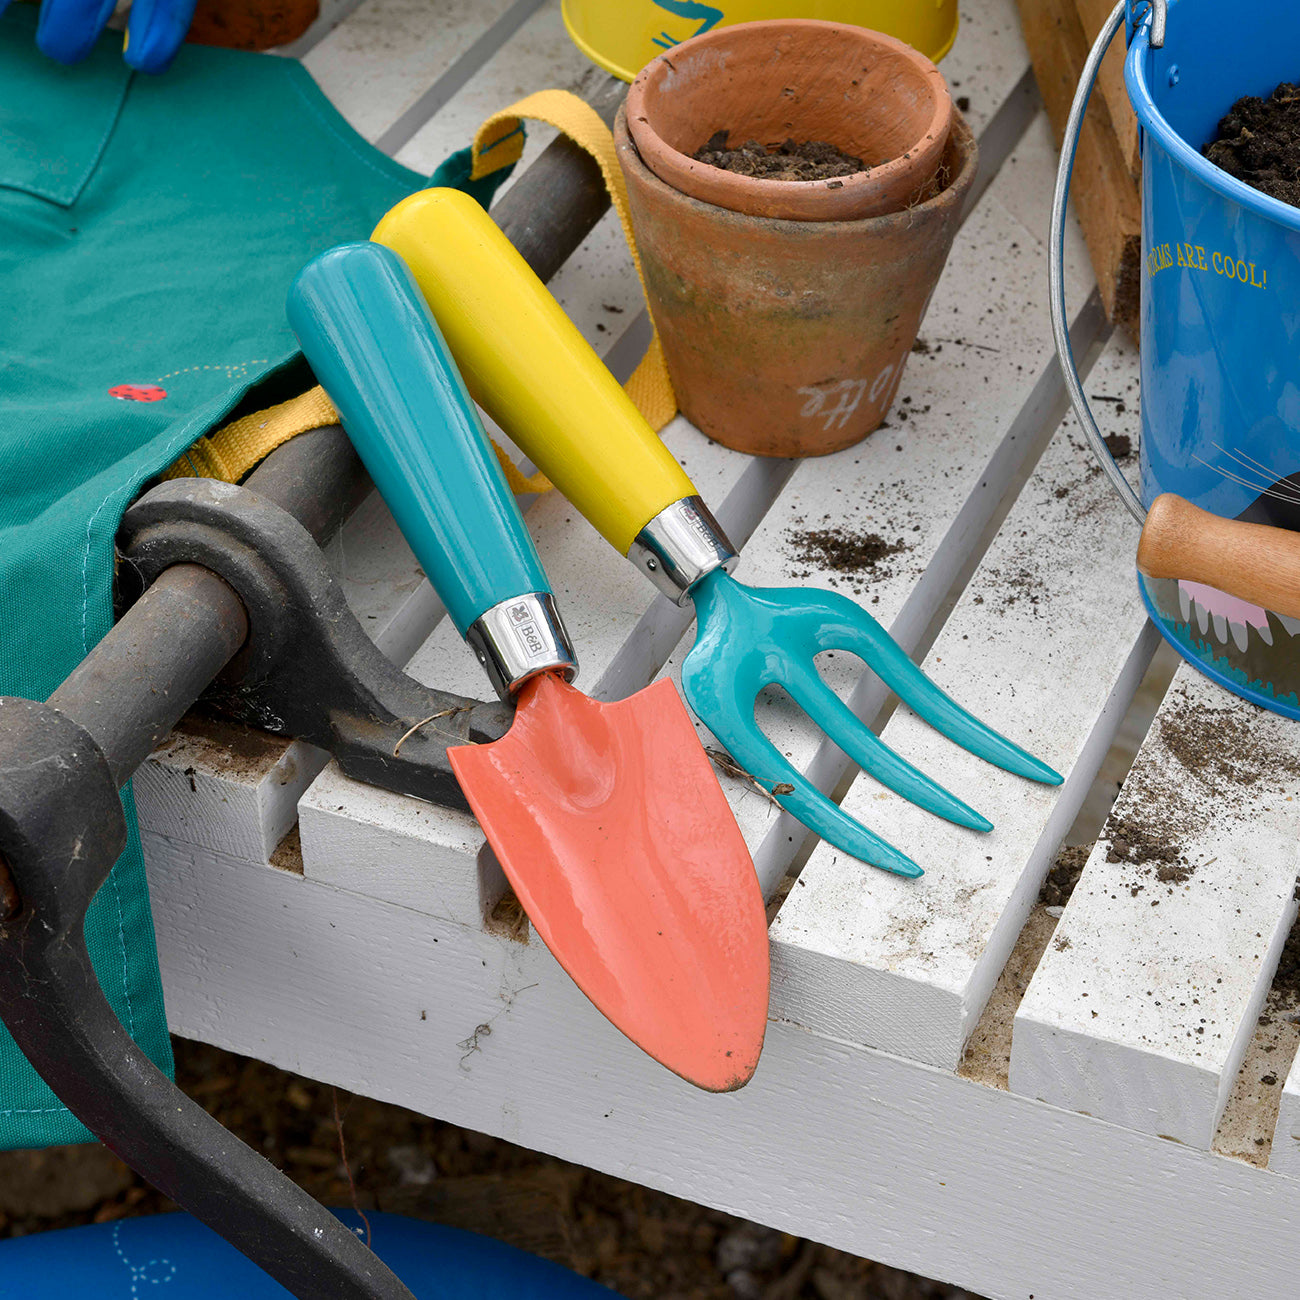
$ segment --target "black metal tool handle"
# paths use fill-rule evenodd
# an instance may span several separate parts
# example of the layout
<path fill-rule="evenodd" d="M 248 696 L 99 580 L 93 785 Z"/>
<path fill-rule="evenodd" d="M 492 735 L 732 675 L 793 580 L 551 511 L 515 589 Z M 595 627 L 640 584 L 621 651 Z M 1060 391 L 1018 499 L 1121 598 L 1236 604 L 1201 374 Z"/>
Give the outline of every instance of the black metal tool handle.
<path fill-rule="evenodd" d="M 0 929 L 0 1001 L 6 1025 L 22 1051 L 74 1114 L 128 1164 L 146 1173 L 155 1186 L 219 1232 L 301 1300 L 337 1300 L 341 1296 L 414 1300 L 400 1280 L 342 1223 L 173 1085 L 135 1044 L 106 1000 L 90 962 L 83 931 L 86 910 L 126 842 L 126 823 L 111 765 L 87 731 L 51 706 L 0 696 L 0 844 L 22 904 Z"/>

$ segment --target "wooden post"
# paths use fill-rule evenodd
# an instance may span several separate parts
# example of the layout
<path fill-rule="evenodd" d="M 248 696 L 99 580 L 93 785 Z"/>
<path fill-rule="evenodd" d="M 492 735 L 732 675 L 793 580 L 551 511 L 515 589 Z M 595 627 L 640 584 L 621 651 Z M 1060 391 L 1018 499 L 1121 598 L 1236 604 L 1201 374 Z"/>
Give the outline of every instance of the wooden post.
<path fill-rule="evenodd" d="M 1084 231 L 1105 310 L 1112 322 L 1124 324 L 1136 338 L 1140 300 L 1140 201 L 1137 183 L 1112 118 L 1103 81 L 1101 93 L 1093 93 L 1081 130 L 1070 194 Z M 1059 145 L 1080 74 L 1092 42 L 1079 11 L 1105 8 L 1104 0 L 1062 0 L 1018 0 L 1018 6 L 1038 85 Z M 1136 134 L 1134 129 L 1132 155 L 1136 153 Z M 1121 81 L 1115 93 L 1124 94 Z"/>
<path fill-rule="evenodd" d="M 1098 89 L 1104 100 L 1124 158 L 1134 179 L 1140 179 L 1141 167 L 1138 145 L 1138 123 L 1129 100 L 1124 78 L 1124 62 L 1126 51 L 1122 37 L 1117 35 L 1103 61 L 1098 78 Z M 1087 39 L 1090 45 L 1107 20 L 1113 7 L 1113 0 L 1073 0 Z"/>

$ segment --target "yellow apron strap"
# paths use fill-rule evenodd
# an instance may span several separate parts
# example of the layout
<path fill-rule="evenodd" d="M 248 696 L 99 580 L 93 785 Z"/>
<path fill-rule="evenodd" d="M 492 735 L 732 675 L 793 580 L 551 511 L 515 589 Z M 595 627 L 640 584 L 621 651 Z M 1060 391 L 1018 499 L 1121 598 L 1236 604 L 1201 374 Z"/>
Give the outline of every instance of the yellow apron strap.
<path fill-rule="evenodd" d="M 543 121 L 559 130 L 595 158 L 621 223 L 644 292 L 644 278 L 631 228 L 626 186 L 616 159 L 612 134 L 589 104 L 567 91 L 549 90 L 534 93 L 486 119 L 474 138 L 471 179 L 477 180 L 520 159 L 524 134 L 519 129 L 522 119 Z M 308 430 L 339 422 L 338 413 L 322 388 L 316 387 L 296 398 L 239 419 L 202 438 L 164 472 L 163 479 L 197 476 L 237 482 L 284 441 Z M 646 354 L 624 387 L 630 398 L 657 432 L 677 413 L 677 403 L 656 332 Z M 545 492 L 553 486 L 543 474 L 523 476 L 503 450 L 493 443 L 511 490 L 516 494 Z"/>
<path fill-rule="evenodd" d="M 214 478 L 236 483 L 275 448 L 299 433 L 338 422 L 338 413 L 323 389 L 319 386 L 295 398 L 236 420 L 211 434 L 201 438 L 163 474 L 164 480 L 192 476 Z"/>
<path fill-rule="evenodd" d="M 589 104 L 569 92 L 555 89 L 537 92 L 490 116 L 479 129 L 473 142 L 472 181 L 519 160 L 523 147 L 523 133 L 518 130 L 522 119 L 539 120 L 556 128 L 590 154 L 598 164 L 614 208 L 619 217 L 644 293 L 645 283 L 630 220 L 630 211 L 625 182 L 616 158 L 612 133 Z M 678 407 L 656 331 L 642 360 L 624 388 L 653 429 L 659 431 L 676 415 Z"/>
<path fill-rule="evenodd" d="M 162 474 L 161 478 L 206 477 L 234 483 L 239 481 L 273 450 L 300 433 L 339 422 L 337 410 L 323 389 L 318 386 L 295 398 L 237 420 L 198 441 Z M 493 446 L 512 492 L 516 494 L 546 492 L 553 486 L 543 473 L 524 476 L 505 452 L 493 441 Z"/>

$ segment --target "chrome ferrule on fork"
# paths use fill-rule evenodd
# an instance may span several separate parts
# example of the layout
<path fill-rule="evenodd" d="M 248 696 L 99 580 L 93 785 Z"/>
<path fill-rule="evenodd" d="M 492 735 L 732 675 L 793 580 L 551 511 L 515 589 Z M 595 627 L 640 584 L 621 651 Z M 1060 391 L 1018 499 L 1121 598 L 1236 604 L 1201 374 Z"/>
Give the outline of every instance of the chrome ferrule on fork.
<path fill-rule="evenodd" d="M 673 503 L 649 521 L 638 534 L 628 551 L 628 556 L 671 601 L 680 606 L 689 601 L 691 588 L 707 574 L 719 568 L 731 573 L 738 561 L 738 553 L 700 497 L 690 496 Z"/>
<path fill-rule="evenodd" d="M 500 697 L 508 702 L 530 678 L 552 670 L 560 673 L 571 682 L 577 673 L 577 657 L 550 592 L 530 592 L 511 598 L 489 608 L 466 630 L 465 639 L 474 651 Z"/>

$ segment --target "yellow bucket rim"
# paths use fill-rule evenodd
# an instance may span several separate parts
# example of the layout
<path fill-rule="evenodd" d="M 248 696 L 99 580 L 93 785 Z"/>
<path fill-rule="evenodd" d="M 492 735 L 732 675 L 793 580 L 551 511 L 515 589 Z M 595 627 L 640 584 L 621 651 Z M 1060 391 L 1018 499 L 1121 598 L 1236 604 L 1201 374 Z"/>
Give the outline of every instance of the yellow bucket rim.
<path fill-rule="evenodd" d="M 607 0 L 562 0 L 562 17 L 571 40 L 589 60 L 619 79 L 628 82 L 632 81 L 642 67 L 659 54 L 652 54 L 639 66 L 634 68 L 621 61 L 619 54 L 599 47 L 584 33 L 581 13 Z M 933 51 L 920 45 L 914 46 L 937 64 L 950 52 L 958 34 L 959 18 L 956 0 L 936 0 L 936 9 L 950 9 L 951 17 L 941 42 Z M 888 21 L 854 21 L 848 17 L 819 14 L 815 16 L 864 27 L 906 40 L 909 33 L 896 30 L 898 24 Z M 852 6 L 847 1 L 844 7 L 859 11 L 874 10 L 887 20 L 889 4 L 872 4 L 865 0 Z M 724 16 L 715 26 L 722 27 L 750 20 L 744 17 L 728 19 Z M 638 7 L 626 1 L 621 10 L 624 15 Z M 800 18 L 813 16 L 805 12 L 790 13 L 785 17 Z M 791 8 L 799 8 L 795 0 L 791 0 Z M 912 0 L 908 0 L 907 8 L 912 8 Z"/>

